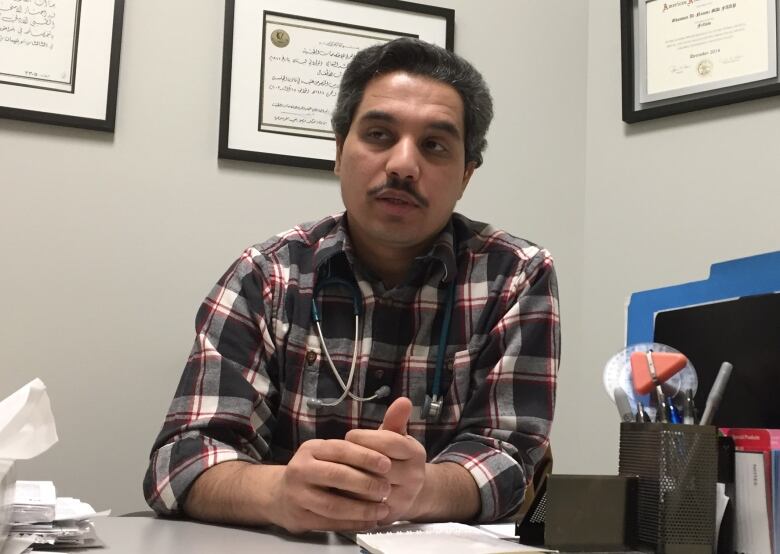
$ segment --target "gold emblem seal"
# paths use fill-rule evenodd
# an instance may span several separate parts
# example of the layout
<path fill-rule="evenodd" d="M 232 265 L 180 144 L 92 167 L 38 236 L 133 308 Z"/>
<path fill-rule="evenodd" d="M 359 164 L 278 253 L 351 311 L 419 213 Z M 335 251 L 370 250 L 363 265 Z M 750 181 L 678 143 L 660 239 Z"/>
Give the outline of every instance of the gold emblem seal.
<path fill-rule="evenodd" d="M 697 69 L 698 74 L 703 77 L 708 75 L 712 72 L 713 68 L 713 63 L 709 60 L 703 60 L 698 64 Z"/>
<path fill-rule="evenodd" d="M 276 46 L 281 48 L 285 47 L 289 44 L 290 40 L 290 36 L 285 30 L 281 29 L 275 29 L 271 34 L 271 42 Z"/>

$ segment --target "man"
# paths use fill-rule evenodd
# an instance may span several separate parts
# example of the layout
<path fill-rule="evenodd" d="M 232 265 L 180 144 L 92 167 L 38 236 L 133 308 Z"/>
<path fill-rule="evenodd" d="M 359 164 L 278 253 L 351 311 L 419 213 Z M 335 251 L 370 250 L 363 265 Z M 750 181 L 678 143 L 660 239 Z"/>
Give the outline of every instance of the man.
<path fill-rule="evenodd" d="M 412 39 L 401 39 L 359 52 L 344 73 L 333 121 L 337 147 L 335 173 L 339 176 L 346 213 L 295 228 L 245 251 L 206 298 L 196 318 L 197 338 L 150 461 L 143 487 L 148 503 L 161 514 L 183 513 L 204 520 L 254 525 L 276 524 L 292 531 L 361 529 L 398 520 L 495 520 L 517 510 L 537 463 L 546 451 L 553 412 L 559 353 L 557 289 L 551 258 L 544 249 L 452 212 L 481 159 L 493 106 L 484 80 L 470 64 L 446 50 Z"/>

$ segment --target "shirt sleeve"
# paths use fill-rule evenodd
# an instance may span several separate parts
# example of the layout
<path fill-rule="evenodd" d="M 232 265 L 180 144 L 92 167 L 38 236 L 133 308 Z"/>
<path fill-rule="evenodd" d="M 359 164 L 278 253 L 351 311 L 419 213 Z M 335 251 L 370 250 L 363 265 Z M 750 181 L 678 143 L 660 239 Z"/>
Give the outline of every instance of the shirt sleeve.
<path fill-rule="evenodd" d="M 431 463 L 452 462 L 462 465 L 476 481 L 481 500 L 480 522 L 493 521 L 511 514 L 522 502 L 526 486 L 532 480 L 535 467 L 547 450 L 554 409 L 558 367 L 560 358 L 560 327 L 557 285 L 552 259 L 547 251 L 542 250 L 514 278 L 515 298 L 493 329 L 472 364 L 472 394 L 464 407 L 457 434 L 452 443 L 433 459 Z"/>
<path fill-rule="evenodd" d="M 196 339 L 161 430 L 153 446 L 143 485 L 146 502 L 158 513 L 171 516 L 180 513 L 190 487 L 205 470 L 221 462 L 239 460 L 258 463 L 269 458 L 270 444 L 278 401 L 276 357 L 272 330 L 268 328 L 266 315 L 274 312 L 273 299 L 278 297 L 254 260 L 258 251 L 249 248 L 223 276 L 201 305 L 196 318 Z"/>

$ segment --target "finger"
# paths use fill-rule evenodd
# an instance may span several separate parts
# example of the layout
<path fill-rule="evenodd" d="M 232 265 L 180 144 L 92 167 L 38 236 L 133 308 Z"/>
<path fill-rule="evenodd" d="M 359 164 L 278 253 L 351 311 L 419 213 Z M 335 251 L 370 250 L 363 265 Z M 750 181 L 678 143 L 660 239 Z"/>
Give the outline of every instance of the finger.
<path fill-rule="evenodd" d="M 386 430 L 405 435 L 407 434 L 407 424 L 411 414 L 412 406 L 410 399 L 403 397 L 399 397 L 389 406 L 387 410 L 380 428 L 382 430 Z"/>
<path fill-rule="evenodd" d="M 359 531 L 371 529 L 378 525 L 378 521 L 363 521 L 339 519 L 334 519 L 316 514 L 306 510 L 302 516 L 294 523 L 296 524 L 287 530 L 293 533 L 301 533 L 311 531 Z"/>
<path fill-rule="evenodd" d="M 412 458 L 421 446 L 416 440 L 411 437 L 398 434 L 394 432 L 385 430 L 374 430 L 356 429 L 348 432 L 345 438 L 347 441 L 368 449 L 378 452 L 393 460 L 406 460 Z"/>
<path fill-rule="evenodd" d="M 359 495 L 366 499 L 377 502 L 389 495 L 391 491 L 390 482 L 386 477 L 364 472 L 344 464 L 329 462 L 315 461 L 311 468 L 311 472 L 308 478 L 310 484 L 325 488 L 331 488 Z"/>
<path fill-rule="evenodd" d="M 378 521 L 361 521 L 339 520 L 333 520 L 312 514 L 312 516 L 321 520 L 321 523 L 310 526 L 309 529 L 316 531 L 355 532 L 365 531 L 379 526 Z"/>
<path fill-rule="evenodd" d="M 391 467 L 391 460 L 384 454 L 379 451 L 367 447 L 363 445 L 345 440 L 326 440 L 320 442 L 311 452 L 314 458 L 321 461 L 332 462 L 349 466 L 353 468 L 367 472 L 381 475 L 388 472 Z"/>
<path fill-rule="evenodd" d="M 302 504 L 309 512 L 330 519 L 371 522 L 383 519 L 389 515 L 390 509 L 385 503 L 361 500 L 345 496 L 323 489 L 309 491 L 303 495 Z"/>

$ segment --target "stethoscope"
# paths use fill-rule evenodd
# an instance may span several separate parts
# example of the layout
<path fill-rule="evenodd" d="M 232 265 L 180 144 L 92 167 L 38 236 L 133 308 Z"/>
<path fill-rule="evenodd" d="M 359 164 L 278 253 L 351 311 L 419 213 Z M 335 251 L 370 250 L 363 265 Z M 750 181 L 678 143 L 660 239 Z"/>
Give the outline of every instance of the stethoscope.
<path fill-rule="evenodd" d="M 319 281 L 314 288 L 312 299 L 311 311 L 312 319 L 316 327 L 321 347 L 332 373 L 342 389 L 340 397 L 332 401 L 327 401 L 316 398 L 307 399 L 307 405 L 311 408 L 331 407 L 339 405 L 347 396 L 358 402 L 367 402 L 388 396 L 391 391 L 389 386 L 383 385 L 376 390 L 373 395 L 366 397 L 357 396 L 351 392 L 351 388 L 357 363 L 360 320 L 363 301 L 363 296 L 356 283 L 337 277 L 329 276 Z M 322 331 L 321 319 L 317 305 L 317 295 L 329 286 L 341 286 L 350 290 L 352 296 L 355 333 L 352 359 L 349 373 L 346 383 L 342 379 L 337 370 L 328 351 Z M 426 394 L 421 414 L 423 418 L 430 420 L 438 420 L 441 415 L 443 400 L 441 392 L 441 379 L 451 323 L 453 307 L 455 299 L 455 279 L 453 278 L 448 289 L 444 318 L 440 334 L 433 383 L 430 392 Z"/>

